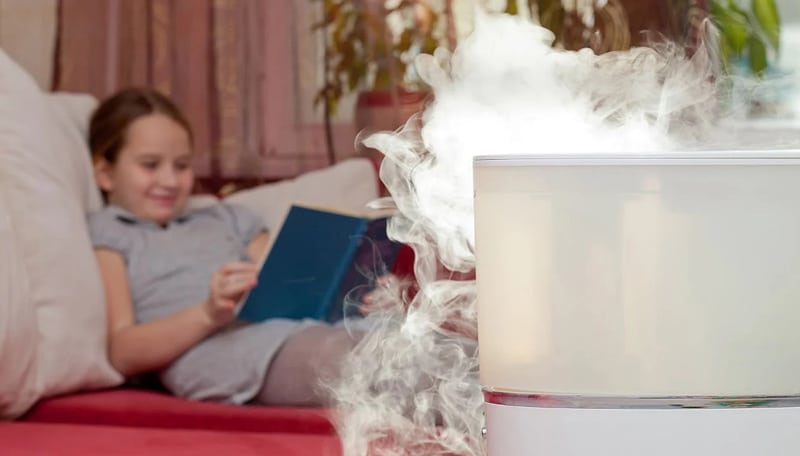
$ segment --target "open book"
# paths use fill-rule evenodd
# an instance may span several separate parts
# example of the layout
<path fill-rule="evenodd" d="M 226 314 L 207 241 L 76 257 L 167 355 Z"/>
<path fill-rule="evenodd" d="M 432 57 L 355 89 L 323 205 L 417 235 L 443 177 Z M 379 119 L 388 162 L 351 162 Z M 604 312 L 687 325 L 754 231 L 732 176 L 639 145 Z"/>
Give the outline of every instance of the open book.
<path fill-rule="evenodd" d="M 315 319 L 333 322 L 351 314 L 345 307 L 348 296 L 370 288 L 376 278 L 390 271 L 401 245 L 388 239 L 386 232 L 387 221 L 390 215 L 385 210 L 365 215 L 348 214 L 329 209 L 322 209 L 292 205 L 279 233 L 274 237 L 258 276 L 258 283 L 243 300 L 238 315 L 239 319 L 247 321 L 261 321 L 272 318 Z"/>

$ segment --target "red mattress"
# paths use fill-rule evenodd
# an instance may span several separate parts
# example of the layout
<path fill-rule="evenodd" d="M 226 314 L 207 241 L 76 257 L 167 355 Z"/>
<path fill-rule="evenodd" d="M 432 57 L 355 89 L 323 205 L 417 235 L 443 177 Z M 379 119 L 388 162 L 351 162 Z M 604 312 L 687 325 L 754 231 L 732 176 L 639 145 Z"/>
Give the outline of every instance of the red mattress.
<path fill-rule="evenodd" d="M 255 433 L 292 433 L 334 435 L 334 429 L 329 419 L 329 413 L 326 409 L 291 407 L 238 406 L 191 401 L 152 391 L 129 389 L 113 389 L 111 390 L 83 393 L 47 399 L 39 402 L 21 421 L 29 422 L 77 424 L 151 428 L 246 432 Z"/>

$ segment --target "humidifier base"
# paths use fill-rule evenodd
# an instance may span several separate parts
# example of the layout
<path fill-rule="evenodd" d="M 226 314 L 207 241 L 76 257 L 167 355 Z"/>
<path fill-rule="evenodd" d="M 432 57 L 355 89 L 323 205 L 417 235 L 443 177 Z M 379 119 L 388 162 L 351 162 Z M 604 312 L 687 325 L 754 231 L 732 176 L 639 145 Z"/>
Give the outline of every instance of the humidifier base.
<path fill-rule="evenodd" d="M 625 408 L 570 408 L 505 405 L 486 403 L 486 443 L 489 456 L 640 456 L 705 456 L 709 455 L 748 456 L 759 454 L 777 456 L 800 455 L 800 407 L 692 408 L 660 409 Z"/>

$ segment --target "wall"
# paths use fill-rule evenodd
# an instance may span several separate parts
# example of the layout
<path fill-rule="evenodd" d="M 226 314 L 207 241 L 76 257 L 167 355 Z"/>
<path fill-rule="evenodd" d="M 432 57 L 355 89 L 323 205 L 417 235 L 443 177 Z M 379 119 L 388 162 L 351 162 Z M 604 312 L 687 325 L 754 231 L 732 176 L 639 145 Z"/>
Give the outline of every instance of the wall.
<path fill-rule="evenodd" d="M 13 59 L 28 71 L 42 88 L 50 89 L 53 70 L 57 15 L 57 0 L 0 0 L 0 47 Z"/>

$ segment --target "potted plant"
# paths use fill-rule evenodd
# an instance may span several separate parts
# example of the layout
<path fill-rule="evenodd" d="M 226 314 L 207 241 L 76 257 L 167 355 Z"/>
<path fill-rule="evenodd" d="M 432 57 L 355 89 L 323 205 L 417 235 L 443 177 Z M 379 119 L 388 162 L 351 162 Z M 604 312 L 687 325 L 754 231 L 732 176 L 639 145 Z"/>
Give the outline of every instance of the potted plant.
<path fill-rule="evenodd" d="M 321 31 L 324 38 L 324 81 L 315 98 L 315 104 L 323 104 L 330 160 L 334 161 L 330 124 L 331 118 L 337 111 L 341 98 L 346 94 L 359 92 L 354 122 L 357 129 L 395 129 L 410 115 L 420 108 L 427 94 L 426 86 L 416 75 L 412 63 L 415 56 L 421 53 L 431 53 L 444 42 L 447 26 L 442 19 L 448 15 L 449 2 L 445 2 L 445 9 L 440 11 L 426 0 L 401 0 L 388 7 L 383 0 L 317 0 L 324 5 L 324 17 L 313 29 Z"/>
<path fill-rule="evenodd" d="M 710 9 L 712 20 L 721 32 L 720 48 L 723 64 L 727 66 L 733 61 L 745 61 L 754 75 L 761 78 L 768 66 L 770 54 L 775 55 L 780 47 L 780 16 L 774 0 L 751 0 L 749 9 L 745 9 L 735 0 L 711 0 Z"/>
<path fill-rule="evenodd" d="M 593 10 L 590 18 L 586 17 L 586 11 L 579 7 L 576 1 L 548 0 L 528 0 L 522 3 L 512 0 L 507 2 L 504 12 L 513 15 L 520 14 L 520 7 L 527 8 L 526 14 L 554 33 L 555 37 L 555 45 L 561 48 L 572 50 L 589 47 L 598 53 L 628 49 L 631 43 L 629 25 L 622 0 L 603 0 L 600 6 L 596 6 Z"/>
<path fill-rule="evenodd" d="M 603 0 L 594 10 L 594 17 L 588 25 L 581 17 L 581 12 L 576 10 L 575 2 L 567 2 L 560 0 L 527 0 L 524 4 L 528 9 L 527 13 L 538 20 L 542 25 L 555 33 L 557 45 L 569 49 L 575 49 L 590 46 L 598 52 L 626 49 L 631 43 L 632 35 L 640 34 L 640 30 L 629 30 L 628 10 L 637 12 L 639 16 L 660 15 L 659 21 L 635 16 L 629 24 L 635 29 L 637 24 L 659 24 L 663 27 L 656 32 L 675 40 L 690 39 L 692 27 L 697 28 L 700 18 L 708 16 L 720 32 L 720 54 L 723 65 L 729 69 L 732 62 L 746 62 L 751 73 L 758 77 L 762 76 L 767 68 L 770 58 L 779 51 L 780 37 L 780 16 L 774 0 L 749 0 L 749 7 L 743 7 L 743 0 L 686 0 L 666 2 L 654 0 L 648 8 L 642 8 L 641 0 Z M 512 14 L 519 14 L 520 2 L 508 1 L 505 12 Z"/>

